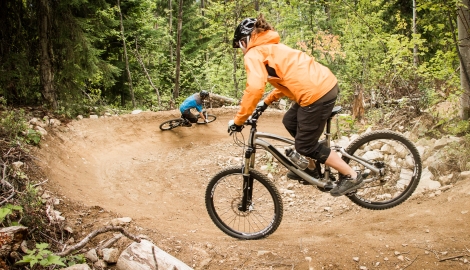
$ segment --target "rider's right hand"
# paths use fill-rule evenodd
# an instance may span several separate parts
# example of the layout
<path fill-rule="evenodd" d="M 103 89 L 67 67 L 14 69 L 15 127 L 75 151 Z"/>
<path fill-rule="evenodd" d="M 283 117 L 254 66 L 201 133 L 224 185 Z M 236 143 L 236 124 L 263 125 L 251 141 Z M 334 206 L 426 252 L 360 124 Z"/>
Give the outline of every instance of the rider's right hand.
<path fill-rule="evenodd" d="M 264 101 L 260 101 L 257 105 L 257 110 L 262 112 L 266 111 L 265 110 L 268 106 Z"/>

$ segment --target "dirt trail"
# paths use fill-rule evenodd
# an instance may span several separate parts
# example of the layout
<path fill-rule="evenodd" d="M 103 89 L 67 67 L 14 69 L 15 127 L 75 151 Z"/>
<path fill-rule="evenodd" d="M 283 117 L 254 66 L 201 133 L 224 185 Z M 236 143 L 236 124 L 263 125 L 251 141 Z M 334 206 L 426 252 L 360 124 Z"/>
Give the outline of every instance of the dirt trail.
<path fill-rule="evenodd" d="M 266 239 L 251 241 L 239 241 L 223 234 L 211 221 L 205 209 L 204 192 L 209 179 L 228 164 L 238 165 L 243 149 L 235 145 L 226 131 L 228 121 L 236 114 L 234 109 L 225 108 L 210 110 L 219 118 L 213 123 L 161 132 L 159 126 L 160 122 L 180 116 L 176 111 L 152 113 L 148 112 L 132 115 L 76 121 L 48 136 L 42 144 L 39 154 L 40 164 L 50 182 L 50 187 L 63 196 L 64 200 L 88 207 L 87 214 L 83 214 L 83 210 L 62 209 L 65 216 L 85 233 L 89 233 L 92 227 L 102 226 L 114 216 L 132 217 L 134 229 L 149 236 L 166 251 L 193 267 L 200 269 L 358 269 L 362 266 L 369 269 L 470 269 L 470 182 L 465 180 L 436 197 L 416 196 L 396 208 L 384 211 L 373 211 L 359 208 L 343 197 L 334 198 L 310 186 L 305 186 L 281 177 L 287 171 L 283 168 L 275 168 L 275 183 L 281 190 L 291 184 L 296 197 L 284 196 L 284 218 L 278 230 Z M 281 123 L 282 113 L 268 110 L 260 119 L 259 130 L 288 136 Z M 458 259 L 447 259 L 454 256 Z"/>

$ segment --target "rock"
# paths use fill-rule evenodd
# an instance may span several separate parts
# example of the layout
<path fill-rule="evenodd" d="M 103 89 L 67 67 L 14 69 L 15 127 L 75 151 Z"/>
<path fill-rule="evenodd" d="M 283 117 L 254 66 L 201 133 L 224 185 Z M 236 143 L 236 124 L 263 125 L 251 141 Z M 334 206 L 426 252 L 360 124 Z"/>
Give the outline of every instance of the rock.
<path fill-rule="evenodd" d="M 91 268 L 86 264 L 77 264 L 66 268 L 62 268 L 62 270 L 91 270 Z"/>
<path fill-rule="evenodd" d="M 125 217 L 123 218 L 117 218 L 110 221 L 111 225 L 116 226 L 123 226 L 128 224 L 133 220 L 129 217 Z"/>
<path fill-rule="evenodd" d="M 445 137 L 443 137 L 441 138 L 435 142 L 433 149 L 433 151 L 436 151 L 446 146 L 448 142 L 447 138 Z"/>
<path fill-rule="evenodd" d="M 450 174 L 439 177 L 439 181 L 442 185 L 446 185 L 450 184 L 453 178 L 453 174 L 452 173 Z"/>
<path fill-rule="evenodd" d="M 128 248 L 124 250 L 120 256 L 116 265 L 116 270 L 135 270 L 137 269 L 142 270 L 165 269 L 169 269 L 188 270 L 193 269 L 176 258 L 165 252 L 156 246 L 148 240 L 143 240 L 139 243 L 133 242 Z"/>
<path fill-rule="evenodd" d="M 261 256 L 266 254 L 270 254 L 272 252 L 264 250 L 259 250 L 257 254 L 259 256 Z"/>
<path fill-rule="evenodd" d="M 423 170 L 422 174 L 421 179 L 415 192 L 414 191 L 414 195 L 422 193 L 426 190 L 435 190 L 440 188 L 441 184 L 437 181 L 433 181 L 434 175 L 430 172 L 428 168 L 427 167 Z"/>
<path fill-rule="evenodd" d="M 46 136 L 48 134 L 47 131 L 43 128 L 39 126 L 35 126 L 34 129 L 35 130 L 40 133 L 42 138 Z"/>
<path fill-rule="evenodd" d="M 117 262 L 119 257 L 119 250 L 114 248 L 106 248 L 102 250 L 103 254 L 103 260 L 108 263 L 112 263 L 113 264 Z"/>
<path fill-rule="evenodd" d="M 57 127 L 61 125 L 61 121 L 57 119 L 50 119 L 49 121 L 49 125 L 52 127 Z"/>
<path fill-rule="evenodd" d="M 470 179 L 470 171 L 464 171 L 460 173 L 460 180 L 466 180 Z"/>
<path fill-rule="evenodd" d="M 93 262 L 93 263 L 98 261 L 98 259 L 99 259 L 97 254 L 96 249 L 92 249 L 90 250 L 85 254 L 85 258 L 86 258 L 92 262 Z"/>
<path fill-rule="evenodd" d="M 106 262 L 102 260 L 99 260 L 93 264 L 94 268 L 99 269 L 105 269 L 103 268 L 107 267 L 107 263 Z"/>
<path fill-rule="evenodd" d="M 15 169 L 20 169 L 24 164 L 24 163 L 20 161 L 17 161 L 12 163 L 12 167 Z"/>

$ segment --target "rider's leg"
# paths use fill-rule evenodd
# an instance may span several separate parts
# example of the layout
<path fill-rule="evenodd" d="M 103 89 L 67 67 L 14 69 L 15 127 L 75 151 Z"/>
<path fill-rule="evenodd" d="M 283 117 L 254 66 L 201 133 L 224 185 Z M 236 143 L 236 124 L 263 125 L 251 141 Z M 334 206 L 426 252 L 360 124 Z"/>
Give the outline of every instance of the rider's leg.
<path fill-rule="evenodd" d="M 352 178 L 356 178 L 357 176 L 357 172 L 352 169 L 346 162 L 339 157 L 339 155 L 334 152 L 330 152 L 329 156 L 324 164 L 329 166 L 333 168 L 343 175 L 348 175 Z"/>
<path fill-rule="evenodd" d="M 186 116 L 188 120 L 192 123 L 196 123 L 197 122 L 197 118 L 194 114 L 193 115 L 190 111 L 189 114 Z"/>
<path fill-rule="evenodd" d="M 196 123 L 197 121 L 197 117 L 189 111 L 191 110 L 189 109 L 185 110 L 182 114 L 182 118 L 186 120 L 187 124 L 187 126 L 191 126 L 191 123 Z"/>
<path fill-rule="evenodd" d="M 297 117 L 298 109 L 301 107 L 296 103 L 294 103 L 285 114 L 282 121 L 286 129 L 290 134 L 291 136 L 295 138 L 297 133 Z M 318 172 L 317 172 L 315 168 L 315 164 L 313 160 L 309 159 L 309 164 L 305 172 L 315 178 L 319 178 L 320 177 Z M 290 179 L 295 180 L 304 180 L 299 176 L 291 171 L 289 171 L 286 176 Z"/>

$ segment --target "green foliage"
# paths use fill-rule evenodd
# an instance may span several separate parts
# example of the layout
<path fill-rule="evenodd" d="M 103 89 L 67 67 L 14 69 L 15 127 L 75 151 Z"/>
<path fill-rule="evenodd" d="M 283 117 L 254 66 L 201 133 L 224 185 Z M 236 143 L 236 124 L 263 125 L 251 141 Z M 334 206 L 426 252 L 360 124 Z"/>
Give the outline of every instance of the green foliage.
<path fill-rule="evenodd" d="M 356 133 L 358 129 L 357 128 L 357 124 L 354 118 L 350 115 L 345 114 L 341 114 L 337 116 L 337 128 L 333 133 L 340 131 L 341 132 L 340 136 L 344 136 L 348 134 Z"/>
<path fill-rule="evenodd" d="M 67 266 L 62 262 L 61 257 L 55 255 L 50 251 L 48 250 L 49 244 L 45 243 L 36 244 L 36 249 L 27 251 L 25 257 L 24 255 L 22 259 L 15 264 L 20 264 L 29 263 L 30 267 L 32 267 L 38 264 L 45 267 L 50 266 L 58 265 L 59 266 Z"/>
<path fill-rule="evenodd" d="M 42 135 L 38 132 L 29 128 L 28 123 L 26 119 L 26 115 L 23 109 L 18 110 L 4 111 L 0 112 L 0 135 L 4 135 L 8 140 L 15 144 L 19 142 L 24 142 L 28 144 L 37 145 L 39 144 Z"/>
<path fill-rule="evenodd" d="M 20 206 L 8 204 L 5 204 L 7 205 L 1 207 L 0 210 L 0 224 L 5 225 L 7 225 L 5 227 L 12 225 L 17 225 L 17 223 L 16 222 L 12 222 L 8 217 L 13 214 L 14 214 L 14 211 L 18 211 L 21 214 L 23 212 L 23 208 Z M 6 224 L 3 224 L 5 220 Z"/>
<path fill-rule="evenodd" d="M 24 215 L 21 220 L 21 222 L 24 226 L 38 228 L 39 230 L 43 229 L 46 225 L 42 218 L 43 212 L 42 206 L 44 205 L 38 193 L 38 190 L 31 184 L 26 184 L 22 193 L 18 197 L 19 203 L 23 208 Z"/>
<path fill-rule="evenodd" d="M 68 256 L 64 258 L 60 259 L 68 266 L 72 266 L 78 264 L 82 264 L 86 263 L 86 259 L 84 255 L 82 254 L 77 254 L 79 255 L 74 255 Z"/>
<path fill-rule="evenodd" d="M 412 8 L 411 3 L 397 0 L 349 1 L 340 0 L 324 1 L 279 0 L 246 2 L 242 5 L 237 1 L 184 1 L 182 22 L 180 96 L 185 97 L 192 93 L 206 89 L 218 94 L 240 99 L 245 88 L 246 78 L 242 53 L 230 47 L 235 27 L 244 17 L 255 17 L 261 12 L 281 35 L 281 42 L 315 57 L 317 61 L 329 67 L 338 78 L 341 86 L 341 102 L 347 105 L 352 103 L 355 92 L 362 90 L 365 100 L 373 98 L 380 103 L 394 99 L 420 97 L 420 101 L 414 104 L 417 112 L 458 93 L 460 79 L 457 71 L 459 64 L 449 16 L 457 19 L 455 1 L 437 1 L 425 0 L 417 3 L 418 21 L 416 35 L 412 30 Z M 132 109 L 130 90 L 132 85 L 137 106 L 154 110 L 168 109 L 173 102 L 173 93 L 175 86 L 176 31 L 178 23 L 178 2 L 173 0 L 171 8 L 164 0 L 121 1 L 121 7 L 117 7 L 115 2 L 96 0 L 76 0 L 50 3 L 51 27 L 50 51 L 53 55 L 54 89 L 58 104 L 58 112 L 70 118 L 79 114 L 86 115 L 91 107 L 108 106 Z M 1 4 L 8 16 L 0 16 L 0 22 L 4 26 L 1 43 L 3 50 L 1 56 L 0 94 L 12 104 L 31 103 L 42 104 L 41 84 L 37 67 L 42 59 L 37 42 L 39 9 L 29 9 L 30 1 L 13 0 L 11 5 Z M 132 79 L 131 86 L 126 70 L 118 9 L 122 12 L 129 67 Z"/>
<path fill-rule="evenodd" d="M 463 120 L 455 119 L 452 121 L 450 121 L 446 119 L 442 119 L 440 124 L 442 124 L 443 130 L 444 130 L 446 134 L 452 134 L 450 135 L 460 136 L 468 134 L 470 134 L 470 125 L 469 121 Z"/>

